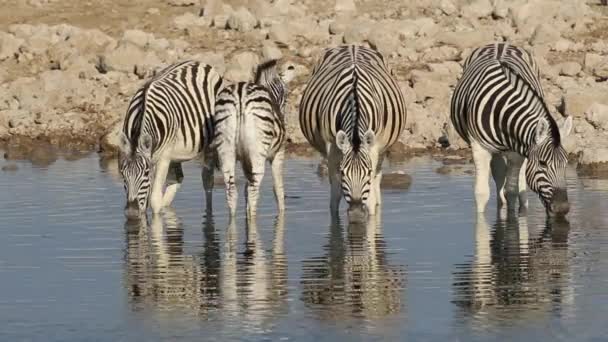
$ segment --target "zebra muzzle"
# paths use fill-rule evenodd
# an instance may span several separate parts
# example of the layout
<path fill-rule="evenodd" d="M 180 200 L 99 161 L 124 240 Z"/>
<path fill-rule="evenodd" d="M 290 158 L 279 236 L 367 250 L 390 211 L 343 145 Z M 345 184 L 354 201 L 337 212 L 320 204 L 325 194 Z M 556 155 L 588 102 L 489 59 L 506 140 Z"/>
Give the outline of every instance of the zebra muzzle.
<path fill-rule="evenodd" d="M 352 223 L 358 222 L 362 222 L 366 220 L 368 216 L 368 210 L 367 206 L 360 201 L 355 201 L 357 202 L 353 202 L 349 203 L 349 207 L 347 212 L 349 220 Z"/>
<path fill-rule="evenodd" d="M 140 211 L 139 206 L 137 200 L 131 200 L 133 201 L 128 201 L 125 207 L 125 216 L 128 218 L 136 218 L 140 216 Z"/>
<path fill-rule="evenodd" d="M 568 213 L 570 209 L 567 193 L 565 189 L 557 189 L 554 193 L 550 207 L 552 214 L 560 216 L 564 216 Z"/>

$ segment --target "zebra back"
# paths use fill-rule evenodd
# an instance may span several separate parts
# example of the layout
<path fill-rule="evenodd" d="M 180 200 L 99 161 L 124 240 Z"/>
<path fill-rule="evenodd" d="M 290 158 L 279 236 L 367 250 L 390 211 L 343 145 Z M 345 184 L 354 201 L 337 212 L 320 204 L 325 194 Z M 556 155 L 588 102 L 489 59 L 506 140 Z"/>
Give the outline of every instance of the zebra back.
<path fill-rule="evenodd" d="M 213 133 L 213 128 L 210 120 L 216 96 L 221 88 L 223 81 L 221 76 L 209 65 L 195 61 L 183 61 L 169 66 L 157 74 L 136 91 L 130 102 L 124 121 L 123 132 L 130 141 L 131 150 L 134 154 L 142 134 L 146 134 L 152 139 L 152 156 L 158 151 L 177 144 L 183 149 L 199 152 L 206 146 Z"/>
<path fill-rule="evenodd" d="M 373 130 L 381 153 L 396 141 L 405 127 L 406 115 L 405 101 L 399 86 L 392 76 L 381 54 L 374 50 L 360 46 L 347 45 L 325 50 L 314 68 L 310 79 L 304 91 L 300 106 L 300 123 L 302 131 L 307 140 L 320 151 L 325 153 L 326 143 L 334 141 L 337 131 L 344 130 L 348 137 L 356 144 L 367 130 Z"/>

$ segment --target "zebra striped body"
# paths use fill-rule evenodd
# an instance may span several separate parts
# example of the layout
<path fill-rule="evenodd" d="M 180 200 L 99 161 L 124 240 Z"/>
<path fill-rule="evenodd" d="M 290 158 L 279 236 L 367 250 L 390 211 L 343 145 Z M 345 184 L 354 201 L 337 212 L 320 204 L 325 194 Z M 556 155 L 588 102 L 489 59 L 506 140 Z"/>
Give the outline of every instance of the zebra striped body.
<path fill-rule="evenodd" d="M 276 70 L 276 60 L 262 64 L 258 67 L 254 82 L 241 82 L 228 86 L 221 91 L 216 101 L 213 122 L 215 129 L 215 133 L 213 146 L 217 149 L 218 158 L 224 177 L 226 188 L 227 203 L 232 216 L 236 211 L 237 194 L 235 180 L 235 169 L 236 161 L 240 160 L 248 183 L 246 188 L 247 206 L 247 212 L 249 217 L 255 216 L 259 191 L 259 187 L 264 175 L 265 164 L 268 159 L 271 163 L 274 182 L 275 195 L 279 211 L 284 211 L 284 194 L 282 176 L 282 167 L 284 158 L 285 128 L 284 118 L 282 110 L 286 100 L 286 84 Z"/>
<path fill-rule="evenodd" d="M 342 193 L 349 205 L 349 213 L 362 209 L 370 214 L 375 214 L 376 204 L 380 204 L 380 187 L 382 159 L 386 151 L 398 138 L 405 126 L 406 116 L 405 102 L 402 93 L 380 54 L 368 48 L 357 46 L 343 46 L 326 50 L 318 62 L 304 91 L 300 106 L 300 125 L 304 136 L 327 160 L 332 185 L 331 208 L 333 214 L 337 212 Z"/>
<path fill-rule="evenodd" d="M 186 61 L 169 66 L 158 74 L 137 90 L 130 103 L 124 120 L 121 141 L 120 171 L 124 178 L 127 195 L 127 204 L 126 213 L 129 217 L 138 215 L 145 211 L 149 203 L 154 213 L 171 203 L 182 180 L 183 175 L 180 163 L 204 155 L 213 134 L 213 127 L 210 119 L 216 96 L 222 86 L 222 78 L 211 66 L 194 61 Z M 204 169 L 203 175 L 208 205 L 210 205 L 213 167 Z M 168 174 L 170 183 L 164 195 L 161 192 Z"/>
<path fill-rule="evenodd" d="M 488 182 L 490 166 L 497 186 L 499 207 L 506 201 L 509 205 L 519 197 L 521 211 L 527 207 L 524 178 L 532 190 L 539 194 L 549 213 L 566 213 L 568 208 L 565 179 L 565 167 L 567 163 L 567 156 L 561 145 L 561 137 L 569 133 L 571 126 L 571 117 L 566 120 L 561 133 L 545 102 L 540 80 L 539 68 L 530 53 L 523 49 L 504 43 L 494 43 L 475 49 L 465 61 L 463 73 L 454 91 L 451 103 L 451 120 L 457 132 L 472 147 L 477 173 L 477 179 L 475 187 L 478 211 L 483 212 L 489 196 Z"/>

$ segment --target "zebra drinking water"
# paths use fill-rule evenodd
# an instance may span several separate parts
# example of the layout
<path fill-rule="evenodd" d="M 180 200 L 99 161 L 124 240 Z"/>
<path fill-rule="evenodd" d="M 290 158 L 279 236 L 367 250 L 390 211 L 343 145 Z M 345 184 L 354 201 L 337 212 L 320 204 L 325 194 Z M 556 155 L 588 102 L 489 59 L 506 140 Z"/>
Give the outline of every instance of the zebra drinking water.
<path fill-rule="evenodd" d="M 235 179 L 236 160 L 240 160 L 247 180 L 246 193 L 248 218 L 256 215 L 259 188 L 264 175 L 265 163 L 267 159 L 271 163 L 275 197 L 279 211 L 284 212 L 284 190 L 282 172 L 284 160 L 284 145 L 286 137 L 285 130 L 284 113 L 287 94 L 287 83 L 294 77 L 295 69 L 291 64 L 279 74 L 277 60 L 271 60 L 258 66 L 255 75 L 254 82 L 241 82 L 227 86 L 219 93 L 215 106 L 213 121 L 215 132 L 213 145 L 217 150 L 218 160 L 225 179 L 227 204 L 232 216 L 236 214 L 237 194 Z"/>
<path fill-rule="evenodd" d="M 381 202 L 380 183 L 382 174 L 381 167 L 385 152 L 397 140 L 405 126 L 406 116 L 405 101 L 400 89 L 380 53 L 362 46 L 347 45 L 325 50 L 315 67 L 303 94 L 300 106 L 300 125 L 304 135 L 314 148 L 327 158 L 331 189 L 330 207 L 333 215 L 337 214 L 342 194 L 349 206 L 349 216 L 353 219 L 360 218 L 366 214 L 375 215 L 376 207 Z"/>
<path fill-rule="evenodd" d="M 560 128 L 552 117 L 544 99 L 539 69 L 531 54 L 524 49 L 505 43 L 494 43 L 475 49 L 465 61 L 463 73 L 455 88 L 451 103 L 451 120 L 458 134 L 471 146 L 476 170 L 475 193 L 478 213 L 484 211 L 489 198 L 489 178 L 490 168 L 497 187 L 498 209 L 506 202 L 510 209 L 519 197 L 520 211 L 525 211 L 527 207 L 525 180 L 532 190 L 538 194 L 549 215 L 566 214 L 569 210 L 565 174 L 567 155 L 561 144 L 561 139 L 569 134 L 573 121 L 569 116 Z"/>
<path fill-rule="evenodd" d="M 199 156 L 205 156 L 212 133 L 211 115 L 216 96 L 222 86 L 222 78 L 211 66 L 194 61 L 184 61 L 167 67 L 137 90 L 130 103 L 124 120 L 120 143 L 119 167 L 123 177 L 127 198 L 125 213 L 128 217 L 138 216 L 146 211 L 148 202 L 154 213 L 158 213 L 162 207 L 170 205 L 183 179 L 181 163 Z M 203 182 L 206 193 L 207 206 L 210 207 L 213 182 L 213 165 L 203 168 Z M 170 181 L 164 195 L 162 191 L 167 175 Z"/>

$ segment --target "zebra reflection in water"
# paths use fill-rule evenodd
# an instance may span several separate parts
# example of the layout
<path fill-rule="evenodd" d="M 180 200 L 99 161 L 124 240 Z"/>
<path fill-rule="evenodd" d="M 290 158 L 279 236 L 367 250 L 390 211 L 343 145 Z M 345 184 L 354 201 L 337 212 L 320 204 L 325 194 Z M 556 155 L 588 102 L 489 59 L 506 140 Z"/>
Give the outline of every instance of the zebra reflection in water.
<path fill-rule="evenodd" d="M 534 238 L 528 229 L 528 219 L 514 214 L 504 219 L 498 218 L 492 231 L 483 215 L 478 215 L 475 226 L 475 238 L 476 246 L 474 258 L 470 263 L 457 266 L 458 270 L 454 272 L 455 304 L 462 309 L 462 318 L 479 328 L 488 328 L 493 324 L 502 324 L 506 321 L 524 323 L 548 319 L 551 313 L 562 313 L 573 306 L 574 296 L 572 287 L 568 254 L 568 238 L 570 227 L 566 221 L 553 222 L 544 226 L 538 237 Z"/>
<path fill-rule="evenodd" d="M 302 300 L 309 307 L 323 320 L 338 320 L 355 317 L 367 319 L 375 319 L 398 314 L 403 310 L 402 294 L 405 284 L 405 271 L 402 265 L 391 266 L 385 251 L 386 247 L 380 228 L 380 215 L 369 217 L 366 223 L 351 223 L 347 226 L 345 238 L 342 224 L 336 220 L 330 227 L 329 240 L 325 248 L 327 252 L 326 256 L 305 260 L 303 266 L 302 285 L 303 289 Z"/>
<path fill-rule="evenodd" d="M 144 221 L 128 221 L 125 225 L 126 234 L 125 277 L 124 281 L 133 310 L 153 310 L 157 312 L 177 312 L 181 314 L 206 316 L 213 312 L 235 317 L 253 327 L 262 325 L 274 316 L 285 313 L 287 297 L 287 264 L 284 252 L 284 218 L 280 215 L 275 222 L 275 233 L 270 252 L 265 250 L 258 233 L 255 221 L 249 222 L 247 228 L 247 242 L 239 252 L 237 232 L 239 228 L 232 219 L 225 231 L 225 237 L 222 243 L 213 218 L 208 211 L 203 227 L 204 244 L 200 252 L 189 254 L 184 249 L 182 222 L 172 209 L 167 209 L 160 215 L 153 215 L 149 225 Z"/>

